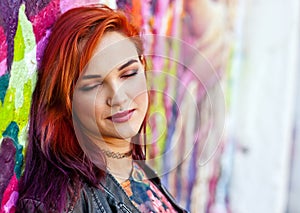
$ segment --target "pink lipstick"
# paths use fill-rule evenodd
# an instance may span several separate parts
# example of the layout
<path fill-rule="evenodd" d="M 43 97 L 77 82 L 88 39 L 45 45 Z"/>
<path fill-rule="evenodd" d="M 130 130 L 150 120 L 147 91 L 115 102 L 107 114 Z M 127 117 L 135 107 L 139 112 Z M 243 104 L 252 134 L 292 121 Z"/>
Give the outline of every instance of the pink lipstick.
<path fill-rule="evenodd" d="M 131 117 L 134 111 L 135 111 L 133 108 L 132 110 L 128 110 L 121 112 L 116 113 L 109 117 L 107 118 L 109 119 L 113 122 L 118 123 L 120 123 L 128 121 Z"/>

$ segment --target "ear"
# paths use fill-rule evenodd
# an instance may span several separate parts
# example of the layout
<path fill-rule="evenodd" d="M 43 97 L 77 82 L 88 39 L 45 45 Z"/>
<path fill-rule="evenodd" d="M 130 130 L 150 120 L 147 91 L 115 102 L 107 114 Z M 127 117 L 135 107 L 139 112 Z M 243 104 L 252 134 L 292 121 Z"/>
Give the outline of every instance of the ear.
<path fill-rule="evenodd" d="M 147 63 L 145 58 L 144 55 L 141 55 L 140 54 L 139 59 L 141 62 L 143 66 L 145 71 L 146 71 L 147 67 Z"/>

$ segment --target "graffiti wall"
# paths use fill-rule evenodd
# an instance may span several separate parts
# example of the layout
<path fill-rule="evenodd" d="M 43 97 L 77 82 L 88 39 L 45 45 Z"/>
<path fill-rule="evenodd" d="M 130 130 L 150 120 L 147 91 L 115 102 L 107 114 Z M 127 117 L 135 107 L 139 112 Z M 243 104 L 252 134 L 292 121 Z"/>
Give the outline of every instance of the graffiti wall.
<path fill-rule="evenodd" d="M 261 60 L 255 56 L 260 52 L 251 36 L 256 36 L 256 25 L 260 20 L 254 23 L 252 18 L 260 15 L 257 4 L 249 8 L 249 1 L 175 0 L 41 0 L 0 0 L 0 129 L 1 137 L 0 160 L 1 169 L 0 180 L 0 192 L 1 212 L 14 212 L 14 206 L 18 198 L 18 181 L 24 167 L 23 162 L 26 146 L 31 95 L 34 89 L 38 71 L 52 26 L 58 16 L 73 7 L 98 3 L 104 3 L 115 9 L 120 9 L 126 12 L 133 23 L 141 28 L 145 47 L 145 55 L 149 66 L 148 79 L 151 102 L 147 132 L 147 153 L 148 163 L 157 170 L 166 186 L 182 206 L 193 212 L 273 212 L 268 206 L 272 206 L 272 202 L 268 202 L 257 211 L 256 199 L 252 197 L 258 189 L 244 183 L 246 178 L 251 176 L 250 183 L 258 188 L 264 185 L 258 180 L 264 180 L 264 176 L 257 175 L 256 170 L 263 174 L 265 170 L 277 177 L 286 177 L 277 179 L 273 200 L 280 200 L 278 209 L 284 209 L 287 188 L 289 160 L 288 156 L 290 139 L 293 126 L 291 119 L 293 112 L 293 102 L 277 107 L 277 111 L 285 110 L 289 112 L 288 118 L 283 116 L 281 122 L 290 127 L 284 131 L 260 118 L 270 112 L 267 107 L 264 115 L 252 104 L 258 101 L 264 106 L 276 105 L 276 100 L 273 96 L 270 103 L 266 94 L 260 91 L 276 91 L 289 100 L 295 96 L 286 95 L 294 89 L 289 87 L 285 90 L 279 90 L 277 86 L 279 81 L 284 79 L 280 77 L 264 81 L 263 70 L 254 69 L 249 61 L 254 62 Z M 281 160 L 277 161 L 280 169 L 272 170 L 273 155 L 258 152 L 268 147 L 273 147 L 272 152 L 281 156 Z M 260 136 L 270 141 L 275 141 L 273 137 L 269 137 L 274 128 L 283 141 L 273 146 L 271 142 L 264 146 Z M 267 199 L 275 185 L 269 184 L 266 193 L 260 193 L 262 199 Z M 262 156 L 266 156 L 266 164 L 261 164 L 256 160 Z M 293 76 L 296 72 L 290 67 L 288 76 Z M 256 125 L 260 127 L 261 131 L 252 131 Z M 264 82 L 267 83 L 269 90 L 264 90 Z M 288 77 L 283 85 L 290 85 Z M 267 45 L 263 51 L 270 53 Z M 265 94 L 261 98 L 256 94 Z M 249 211 L 249 202 L 253 208 Z M 247 176 L 247 171 L 254 172 Z M 264 47 L 262 42 L 259 47 Z"/>
<path fill-rule="evenodd" d="M 209 1 L 147 1 L 133 0 L 131 1 L 101 1 L 113 8 L 117 8 L 125 11 L 129 14 L 133 22 L 141 28 L 145 37 L 146 56 L 151 68 L 152 73 L 149 79 L 152 101 L 148 132 L 148 153 L 149 163 L 158 170 L 162 177 L 164 182 L 178 200 L 188 209 L 204 210 L 214 203 L 214 199 L 209 198 L 214 196 L 219 169 L 219 157 L 209 162 L 217 167 L 200 173 L 200 164 L 204 164 L 214 154 L 219 156 L 221 149 L 216 153 L 217 148 L 222 142 L 220 131 L 210 133 L 214 126 L 212 116 L 206 115 L 205 111 L 209 111 L 221 120 L 219 129 L 223 129 L 224 113 L 217 115 L 210 105 L 222 94 L 219 88 L 214 90 L 214 85 L 220 85 L 225 68 L 226 59 L 229 48 L 226 31 L 231 27 L 232 11 L 229 6 L 222 3 L 214 5 Z M 17 189 L 18 180 L 22 172 L 31 96 L 34 88 L 38 69 L 48 37 L 51 32 L 51 26 L 59 15 L 73 7 L 95 3 L 100 1 L 71 1 L 66 0 L 32 1 L 23 1 L 1 1 L 1 25 L 0 32 L 1 44 L 0 67 L 0 91 L 1 105 L 0 122 L 2 138 L 1 147 L 1 163 L 5 169 L 1 175 L 1 202 L 3 211 L 13 210 L 18 196 Z M 207 140 L 217 141 L 205 147 Z M 220 99 L 221 107 L 224 112 L 224 100 Z M 204 178 L 204 182 L 198 183 L 199 175 Z M 214 139 L 208 139 L 209 134 L 216 135 Z M 198 196 L 203 193 L 213 196 L 204 197 Z M 185 54 L 192 57 L 183 57 Z M 211 97 L 206 97 L 209 92 Z"/>

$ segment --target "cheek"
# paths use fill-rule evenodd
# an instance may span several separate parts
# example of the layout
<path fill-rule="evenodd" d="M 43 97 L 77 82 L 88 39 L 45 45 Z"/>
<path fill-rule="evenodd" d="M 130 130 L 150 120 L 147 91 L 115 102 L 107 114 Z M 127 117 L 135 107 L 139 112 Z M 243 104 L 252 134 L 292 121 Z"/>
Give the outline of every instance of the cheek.
<path fill-rule="evenodd" d="M 144 92 L 142 93 L 137 96 L 136 97 L 134 101 L 138 106 L 138 107 L 143 115 L 141 116 L 144 118 L 148 109 L 148 93 L 146 92 Z"/>
<path fill-rule="evenodd" d="M 105 108 L 100 104 L 98 104 L 96 103 L 95 107 L 95 111 L 94 118 L 97 123 L 98 126 L 100 121 L 101 123 L 101 121 L 106 119 L 104 118 L 108 116 L 104 116 L 109 114 L 107 113 L 103 113 L 105 112 Z"/>
<path fill-rule="evenodd" d="M 149 102 L 148 98 L 148 93 L 146 81 L 145 77 L 141 77 L 139 80 L 134 83 L 130 84 L 135 86 L 132 86 L 131 94 L 132 99 L 137 105 L 140 110 L 142 111 L 145 115 L 148 108 L 148 102 Z"/>
<path fill-rule="evenodd" d="M 147 102 L 148 102 L 148 96 L 147 83 L 144 74 L 139 74 L 137 77 L 131 80 L 126 83 L 126 89 L 127 93 L 131 98 L 133 100 L 138 99 L 142 99 Z"/>
<path fill-rule="evenodd" d="M 94 101 L 95 99 L 89 96 L 78 94 L 74 94 L 73 101 L 73 112 L 77 114 L 78 116 L 86 114 L 90 114 L 93 110 L 92 109 L 94 106 Z"/>
<path fill-rule="evenodd" d="M 73 120 L 73 122 L 79 122 L 80 126 L 81 126 L 90 131 L 95 129 L 95 103 L 95 98 L 93 98 L 89 95 L 83 94 L 77 93 L 79 94 L 74 94 L 73 99 L 73 112 L 78 120 L 79 121 Z"/>
<path fill-rule="evenodd" d="M 94 110 L 96 118 L 101 118 L 106 116 L 108 112 L 108 109 L 106 105 L 106 93 L 104 89 L 99 89 L 97 92 L 97 94 L 94 100 Z"/>

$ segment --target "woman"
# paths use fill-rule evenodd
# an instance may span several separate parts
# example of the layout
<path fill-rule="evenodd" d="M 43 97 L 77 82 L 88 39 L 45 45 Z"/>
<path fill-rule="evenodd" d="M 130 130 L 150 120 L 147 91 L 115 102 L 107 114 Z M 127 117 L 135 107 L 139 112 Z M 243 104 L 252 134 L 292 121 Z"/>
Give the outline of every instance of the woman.
<path fill-rule="evenodd" d="M 143 150 L 145 128 L 148 106 L 148 97 L 145 73 L 145 60 L 143 56 L 143 48 L 138 29 L 131 25 L 122 12 L 114 11 L 105 6 L 91 6 L 72 9 L 62 15 L 55 24 L 47 46 L 45 50 L 35 90 L 33 94 L 30 121 L 28 145 L 26 151 L 25 170 L 20 182 L 19 197 L 17 212 L 185 212 L 176 203 L 161 184 L 159 179 L 155 174 L 145 163 L 145 154 Z"/>

